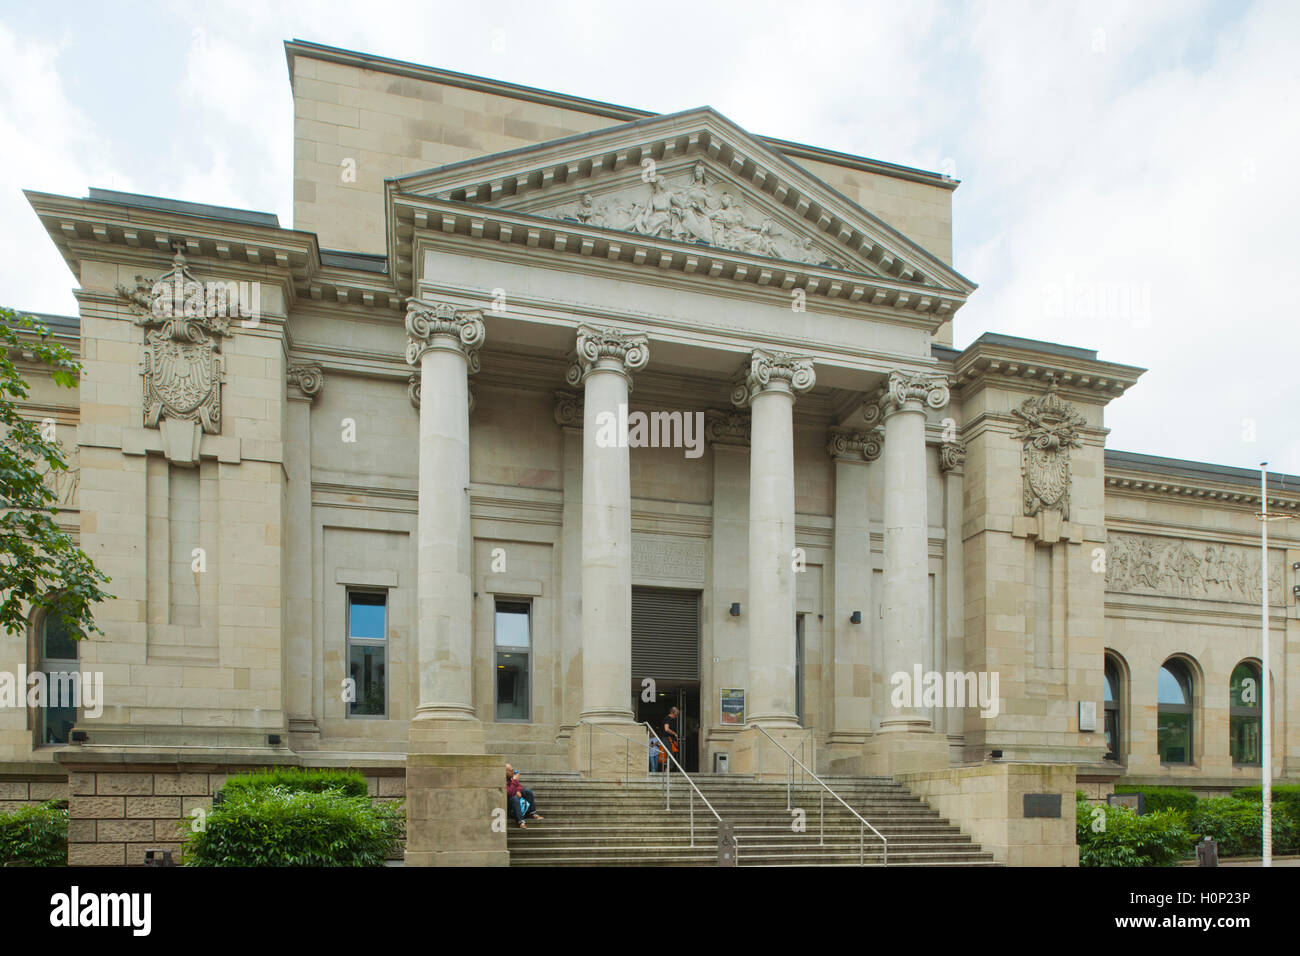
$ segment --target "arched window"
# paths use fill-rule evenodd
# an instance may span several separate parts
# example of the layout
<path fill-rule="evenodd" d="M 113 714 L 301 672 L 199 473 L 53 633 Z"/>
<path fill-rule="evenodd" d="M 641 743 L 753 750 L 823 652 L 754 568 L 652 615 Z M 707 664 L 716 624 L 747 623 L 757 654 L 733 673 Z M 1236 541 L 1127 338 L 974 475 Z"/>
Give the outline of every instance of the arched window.
<path fill-rule="evenodd" d="M 1176 659 L 1170 659 L 1162 666 L 1158 676 L 1158 748 L 1161 762 L 1167 764 L 1191 764 L 1193 752 L 1193 699 L 1191 674 L 1186 664 Z"/>
<path fill-rule="evenodd" d="M 1105 657 L 1104 674 L 1105 682 L 1104 719 L 1104 730 L 1107 749 L 1106 759 L 1119 761 L 1123 752 L 1121 732 L 1122 727 L 1121 714 L 1121 677 L 1118 662 L 1108 653 Z"/>
<path fill-rule="evenodd" d="M 1243 661 L 1234 668 L 1230 678 L 1230 749 L 1233 762 L 1240 765 L 1261 765 L 1261 670 L 1254 662 Z"/>
<path fill-rule="evenodd" d="M 38 744 L 64 744 L 69 742 L 69 735 L 78 718 L 75 702 L 67 698 L 69 685 L 65 681 L 53 679 L 53 675 L 76 673 L 78 669 L 78 647 L 75 635 L 57 615 L 47 614 L 41 619 L 39 639 L 39 670 L 47 674 L 46 705 L 38 710 Z"/>

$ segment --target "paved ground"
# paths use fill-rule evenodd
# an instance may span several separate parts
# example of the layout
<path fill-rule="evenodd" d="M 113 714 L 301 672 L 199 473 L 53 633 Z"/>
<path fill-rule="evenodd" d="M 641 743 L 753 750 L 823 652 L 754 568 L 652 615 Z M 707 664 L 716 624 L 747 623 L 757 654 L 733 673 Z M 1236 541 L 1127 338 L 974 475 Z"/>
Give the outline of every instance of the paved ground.
<path fill-rule="evenodd" d="M 1220 860 L 1220 867 L 1260 867 L 1262 860 L 1258 857 L 1252 858 L 1233 858 Z M 1272 867 L 1300 867 L 1300 856 L 1290 856 L 1282 857 L 1274 856 L 1271 862 Z M 1185 866 L 1195 866 L 1195 861 L 1188 861 L 1181 864 Z"/>

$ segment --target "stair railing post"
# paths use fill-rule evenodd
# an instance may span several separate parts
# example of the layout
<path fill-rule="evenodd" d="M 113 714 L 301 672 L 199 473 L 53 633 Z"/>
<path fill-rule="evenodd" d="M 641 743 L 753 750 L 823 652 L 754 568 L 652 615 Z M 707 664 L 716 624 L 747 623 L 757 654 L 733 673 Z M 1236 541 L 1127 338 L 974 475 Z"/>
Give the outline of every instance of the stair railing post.
<path fill-rule="evenodd" d="M 630 787 L 630 752 L 629 750 L 630 742 L 625 739 L 625 790 Z"/>
<path fill-rule="evenodd" d="M 690 809 L 690 832 L 691 848 L 695 847 L 694 837 L 695 839 L 693 817 L 693 790 L 690 795 L 689 805 Z"/>
<path fill-rule="evenodd" d="M 592 750 L 593 748 L 592 737 L 594 730 L 592 725 L 588 723 L 589 731 L 589 750 L 588 773 L 588 779 L 592 779 Z"/>
<path fill-rule="evenodd" d="M 825 794 L 824 790 L 820 790 L 820 822 L 819 845 L 824 847 L 824 814 L 825 804 L 824 800 Z"/>

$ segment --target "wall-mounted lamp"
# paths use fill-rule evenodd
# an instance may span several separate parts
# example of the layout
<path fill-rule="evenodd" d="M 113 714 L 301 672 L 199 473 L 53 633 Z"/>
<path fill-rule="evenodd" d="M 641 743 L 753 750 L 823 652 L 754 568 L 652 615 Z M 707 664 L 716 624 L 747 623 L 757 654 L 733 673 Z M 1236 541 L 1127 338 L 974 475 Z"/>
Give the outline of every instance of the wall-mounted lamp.
<path fill-rule="evenodd" d="M 275 734 L 268 734 L 267 739 L 268 745 L 280 745 L 281 741 L 281 735 Z"/>
<path fill-rule="evenodd" d="M 1298 585 L 1293 586 L 1293 596 L 1294 594 L 1299 601 L 1300 599 L 1300 584 L 1296 584 Z"/>
<path fill-rule="evenodd" d="M 1294 571 L 1300 572 L 1300 561 L 1298 561 L 1293 563 L 1292 567 Z"/>
<path fill-rule="evenodd" d="M 852 612 L 850 618 L 850 622 L 854 624 L 860 624 L 862 620 L 862 616 L 861 611 L 856 610 Z"/>
<path fill-rule="evenodd" d="M 71 734 L 71 741 L 75 743 L 84 743 L 88 741 L 88 732 L 73 730 Z"/>
<path fill-rule="evenodd" d="M 731 616 L 736 617 L 740 616 L 741 612 L 741 606 L 739 602 L 733 602 L 730 606 L 729 612 Z"/>
<path fill-rule="evenodd" d="M 997 760 L 1002 758 L 1003 754 L 1003 750 L 992 750 L 989 757 L 993 760 Z"/>

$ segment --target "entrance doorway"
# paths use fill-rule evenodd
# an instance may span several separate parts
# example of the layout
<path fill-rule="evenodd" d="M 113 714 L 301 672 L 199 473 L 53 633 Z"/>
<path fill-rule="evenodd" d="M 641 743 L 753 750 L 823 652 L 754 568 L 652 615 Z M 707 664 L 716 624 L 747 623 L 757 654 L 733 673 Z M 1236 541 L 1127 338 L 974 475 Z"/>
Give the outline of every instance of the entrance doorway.
<path fill-rule="evenodd" d="M 662 738 L 662 725 L 671 707 L 676 706 L 680 712 L 675 728 L 680 736 L 681 752 L 676 757 L 687 772 L 693 773 L 699 770 L 699 746 L 701 717 L 699 648 L 700 642 L 700 591 L 642 587 L 633 587 L 632 592 L 632 697 L 638 721 L 650 721 Z M 654 681 L 651 700 L 644 699 L 649 691 L 646 679 Z"/>

